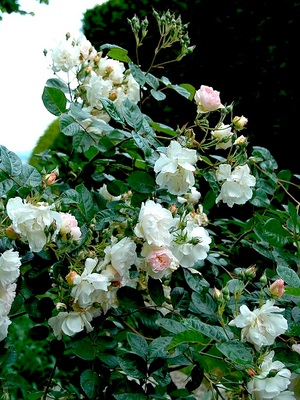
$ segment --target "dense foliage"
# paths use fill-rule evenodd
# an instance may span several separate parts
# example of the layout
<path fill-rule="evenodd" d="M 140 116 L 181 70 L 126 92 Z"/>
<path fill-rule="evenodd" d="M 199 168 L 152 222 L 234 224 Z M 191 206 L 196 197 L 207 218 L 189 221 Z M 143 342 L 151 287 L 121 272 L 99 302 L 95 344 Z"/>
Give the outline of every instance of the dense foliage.
<path fill-rule="evenodd" d="M 57 48 L 49 49 L 47 55 L 54 74 L 46 83 L 42 98 L 48 111 L 59 118 L 60 130 L 71 144 L 66 152 L 49 149 L 36 156 L 40 162 L 35 166 L 24 164 L 10 149 L 0 146 L 0 194 L 1 198 L 0 265 L 0 336 L 1 394 L 8 399 L 114 399 L 118 400 L 175 399 L 196 399 L 200 390 L 202 399 L 260 399 L 291 400 L 299 398 L 300 350 L 300 280 L 298 273 L 300 255 L 299 176 L 287 169 L 281 170 L 271 152 L 263 146 L 251 146 L 248 139 L 248 118 L 240 113 L 236 115 L 234 102 L 224 103 L 222 94 L 200 79 L 196 87 L 189 83 L 180 84 L 161 74 L 162 54 L 170 50 L 175 59 L 167 58 L 168 64 L 184 63 L 195 49 L 188 32 L 189 25 L 170 11 L 159 13 L 154 11 L 151 17 L 156 21 L 159 33 L 153 57 L 146 68 L 132 61 L 130 54 L 118 44 L 104 44 L 96 49 L 86 37 L 75 38 L 67 34 Z M 182 114 L 181 101 L 185 101 L 194 116 L 191 123 L 180 124 L 154 119 L 156 105 L 170 99 L 178 100 L 177 116 Z M 138 53 L 148 35 L 148 19 L 135 16 L 129 20 Z M 184 377 L 178 386 L 177 376 Z"/>

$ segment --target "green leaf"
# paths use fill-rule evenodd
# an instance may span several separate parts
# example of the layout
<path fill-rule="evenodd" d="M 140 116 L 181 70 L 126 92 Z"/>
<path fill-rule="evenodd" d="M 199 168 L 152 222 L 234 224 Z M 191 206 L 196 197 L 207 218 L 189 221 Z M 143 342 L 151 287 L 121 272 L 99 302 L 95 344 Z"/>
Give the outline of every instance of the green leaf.
<path fill-rule="evenodd" d="M 266 222 L 262 228 L 262 232 L 261 232 L 264 239 L 268 241 L 270 245 L 278 247 L 282 247 L 288 242 L 287 237 L 291 235 L 283 228 L 281 223 L 278 219 L 272 218 Z"/>
<path fill-rule="evenodd" d="M 284 293 L 287 294 L 288 294 L 292 296 L 296 296 L 300 297 L 300 287 L 296 288 L 292 287 L 285 287 L 285 289 Z"/>
<path fill-rule="evenodd" d="M 61 91 L 65 93 L 69 93 L 69 88 L 67 84 L 60 79 L 53 78 L 46 80 L 46 86 L 52 88 L 60 89 Z"/>
<path fill-rule="evenodd" d="M 177 135 L 179 133 L 175 131 L 170 127 L 166 125 L 150 121 L 149 120 L 149 125 L 157 132 L 161 132 L 173 137 Z"/>
<path fill-rule="evenodd" d="M 93 371 L 90 369 L 85 369 L 80 376 L 80 384 L 83 390 L 89 399 L 92 399 L 99 395 L 100 395 L 100 379 L 98 375 L 95 371 Z"/>
<path fill-rule="evenodd" d="M 159 86 L 159 82 L 158 78 L 157 78 L 153 75 L 151 73 L 147 73 L 145 76 L 146 82 L 149 86 L 155 90 L 157 90 Z"/>
<path fill-rule="evenodd" d="M 45 87 L 42 96 L 42 100 L 47 110 L 52 114 L 56 116 L 60 116 L 62 113 L 66 112 L 66 107 L 67 101 L 66 97 L 63 92 L 59 89 L 55 88 Z"/>
<path fill-rule="evenodd" d="M 300 279 L 295 271 L 288 267 L 280 265 L 278 265 L 276 271 L 280 278 L 284 280 L 286 284 L 294 288 L 300 288 Z"/>
<path fill-rule="evenodd" d="M 132 136 L 138 148 L 140 148 L 143 152 L 146 157 L 152 156 L 151 155 L 151 148 L 149 144 L 148 140 L 139 134 L 133 131 L 132 134 Z"/>
<path fill-rule="evenodd" d="M 171 342 L 166 349 L 170 350 L 179 345 L 186 343 L 195 343 L 203 346 L 204 347 L 208 344 L 208 339 L 204 337 L 202 333 L 198 331 L 194 330 L 185 330 L 185 331 L 178 333 L 174 335 Z"/>
<path fill-rule="evenodd" d="M 25 187 L 33 188 L 34 187 L 38 187 L 42 182 L 42 178 L 40 173 L 32 166 L 28 164 L 24 164 L 22 167 L 22 171 L 19 177 L 19 179 Z"/>
<path fill-rule="evenodd" d="M 177 93 L 186 98 L 189 99 L 191 95 L 190 91 L 189 91 L 184 87 L 182 85 L 178 86 L 180 85 L 170 85 L 171 88 L 174 89 Z"/>
<path fill-rule="evenodd" d="M 145 74 L 136 64 L 130 63 L 128 65 L 130 70 L 132 74 L 132 75 L 139 85 L 142 87 L 145 85 L 146 79 Z"/>
<path fill-rule="evenodd" d="M 150 92 L 153 97 L 158 101 L 161 101 L 166 99 L 166 94 L 161 91 L 156 90 L 152 89 L 151 88 Z"/>
<path fill-rule="evenodd" d="M 82 130 L 79 124 L 75 121 L 73 117 L 67 114 L 62 114 L 59 120 L 60 131 L 65 135 L 68 136 L 73 136 L 80 132 Z"/>
<path fill-rule="evenodd" d="M 171 292 L 171 301 L 174 308 L 176 310 L 184 311 L 188 309 L 190 301 L 190 300 L 188 292 L 181 287 L 175 287 Z"/>
<path fill-rule="evenodd" d="M 135 171 L 131 173 L 127 179 L 127 181 L 131 188 L 136 191 L 140 193 L 145 193 L 149 194 L 153 192 L 155 189 L 155 182 L 153 177 L 147 173 L 142 171 Z"/>
<path fill-rule="evenodd" d="M 219 351 L 228 359 L 237 364 L 241 365 L 246 368 L 254 367 L 253 366 L 254 362 L 252 354 L 249 348 L 244 344 L 239 341 L 232 341 L 228 342 L 222 343 L 217 343 L 216 346 Z"/>
<path fill-rule="evenodd" d="M 146 341 L 142 336 L 135 334 L 131 332 L 127 332 L 127 339 L 131 349 L 133 353 L 137 354 L 145 360 L 147 359 L 148 349 L 148 345 Z"/>
<path fill-rule="evenodd" d="M 163 288 L 162 283 L 159 279 L 155 279 L 150 276 L 149 275 L 148 282 L 148 288 L 151 299 L 153 300 L 156 305 L 160 306 L 164 303 L 165 299 L 164 292 Z"/>
<path fill-rule="evenodd" d="M 190 84 L 180 84 L 179 86 L 186 90 L 188 93 L 189 91 L 189 96 L 186 96 L 188 95 L 184 92 L 179 94 L 183 94 L 182 95 L 190 100 L 193 100 L 194 98 L 195 93 L 196 91 L 195 87 Z"/>
<path fill-rule="evenodd" d="M 187 329 L 194 329 L 200 332 L 204 335 L 212 339 L 218 341 L 216 342 L 228 341 L 228 338 L 233 338 L 233 335 L 231 331 L 227 330 L 226 329 L 227 335 L 224 330 L 224 329 L 218 326 L 215 326 L 207 324 L 201 321 L 193 316 L 190 316 L 185 320 L 183 322 Z"/>
<path fill-rule="evenodd" d="M 144 379 L 147 373 L 147 364 L 145 360 L 143 358 L 136 354 L 130 353 L 126 353 L 121 357 L 119 357 L 119 364 L 120 366 L 127 375 L 133 378 L 140 379 Z"/>
<path fill-rule="evenodd" d="M 121 124 L 124 124 L 125 120 L 124 119 L 119 112 L 116 107 L 114 103 L 110 100 L 106 98 L 99 98 L 99 99 L 101 102 L 104 109 L 112 119 Z"/>
<path fill-rule="evenodd" d="M 128 125 L 135 129 L 136 132 L 140 131 L 143 125 L 143 115 L 137 105 L 133 103 L 126 96 L 126 98 L 121 104 L 121 108 L 123 116 Z"/>
<path fill-rule="evenodd" d="M 112 58 L 116 60 L 117 60 L 128 63 L 131 61 L 130 56 L 129 58 L 127 50 L 119 48 L 114 48 L 109 51 L 107 55 Z"/>
<path fill-rule="evenodd" d="M 139 394 L 128 393 L 124 393 L 122 394 L 115 394 L 113 395 L 116 400 L 147 400 L 148 398 L 149 397 L 141 393 Z"/>
<path fill-rule="evenodd" d="M 119 288 L 117 292 L 117 296 L 120 304 L 125 310 L 130 311 L 135 311 L 140 308 L 144 306 L 144 302 L 143 298 L 141 294 L 138 290 L 135 289 L 130 287 L 125 286 L 120 288 Z"/>
<path fill-rule="evenodd" d="M 22 168 L 22 162 L 20 158 L 14 153 L 3 146 L 0 146 L 0 169 L 3 169 L 9 176 L 10 177 L 15 177 L 19 175 L 20 175 Z"/>
<path fill-rule="evenodd" d="M 182 332 L 186 330 L 185 326 L 181 323 L 175 320 L 164 318 L 162 318 L 157 320 L 157 324 L 159 325 L 166 330 L 174 334 L 176 334 Z"/>
<path fill-rule="evenodd" d="M 159 337 L 150 342 L 150 343 L 148 347 L 148 351 L 149 359 L 164 358 L 168 358 L 169 356 L 169 352 L 168 354 L 167 348 L 170 343 L 172 339 L 172 337 Z"/>
<path fill-rule="evenodd" d="M 95 211 L 94 210 L 94 205 L 93 198 L 91 194 L 88 189 L 83 185 L 85 184 L 81 184 L 76 187 L 76 191 L 80 196 L 80 202 L 79 206 L 82 213 L 87 221 L 91 221 L 94 216 Z"/>

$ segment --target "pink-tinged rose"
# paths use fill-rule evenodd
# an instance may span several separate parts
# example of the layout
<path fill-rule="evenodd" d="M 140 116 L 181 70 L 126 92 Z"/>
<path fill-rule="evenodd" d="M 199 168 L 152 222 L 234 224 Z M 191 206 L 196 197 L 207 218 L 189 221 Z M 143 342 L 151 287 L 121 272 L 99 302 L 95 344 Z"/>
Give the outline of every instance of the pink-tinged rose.
<path fill-rule="evenodd" d="M 214 111 L 220 108 L 224 108 L 225 107 L 221 104 L 220 97 L 220 92 L 219 92 L 215 90 L 211 87 L 203 85 L 201 85 L 200 89 L 196 91 L 194 98 L 195 101 L 197 105 L 197 109 L 198 113 L 205 113 L 209 112 Z"/>
<path fill-rule="evenodd" d="M 165 270 L 169 267 L 173 259 L 172 253 L 168 250 L 164 248 L 160 248 L 162 249 L 154 249 L 149 253 L 147 258 L 146 259 L 147 262 L 151 267 L 154 272 L 157 272 Z"/>
<path fill-rule="evenodd" d="M 165 276 L 170 274 L 179 267 L 179 261 L 175 258 L 173 254 L 168 248 L 156 246 L 150 246 L 146 243 L 145 243 L 142 250 L 141 254 L 145 257 L 145 263 L 143 268 L 147 271 L 149 275 L 155 279 L 159 279 Z"/>
<path fill-rule="evenodd" d="M 79 240 L 81 236 L 81 231 L 78 225 L 77 221 L 75 217 L 69 213 L 64 213 L 62 212 L 60 213 L 62 222 L 60 230 L 60 232 L 64 240 L 66 240 L 66 235 L 69 233 L 74 240 Z"/>
<path fill-rule="evenodd" d="M 282 279 L 278 279 L 272 283 L 269 288 L 271 294 L 276 297 L 281 297 L 284 293 L 285 289 L 284 288 L 284 282 Z"/>

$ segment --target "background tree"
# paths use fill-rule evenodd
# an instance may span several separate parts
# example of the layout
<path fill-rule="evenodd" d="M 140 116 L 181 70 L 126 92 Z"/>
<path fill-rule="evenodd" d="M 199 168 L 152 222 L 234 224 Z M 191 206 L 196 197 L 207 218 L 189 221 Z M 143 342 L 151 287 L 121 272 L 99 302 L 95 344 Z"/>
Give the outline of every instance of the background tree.
<path fill-rule="evenodd" d="M 192 45 L 196 45 L 195 51 L 186 57 L 184 63 L 167 64 L 160 73 L 182 84 L 188 75 L 189 82 L 197 88 L 203 83 L 221 92 L 221 99 L 232 99 L 237 113 L 241 110 L 247 110 L 248 128 L 246 132 L 253 145 L 259 144 L 268 147 L 282 168 L 287 168 L 299 173 L 298 149 L 295 145 L 295 123 L 299 106 L 298 93 L 299 82 L 297 63 L 297 33 L 300 20 L 300 1 L 284 0 L 278 3 L 271 0 L 256 0 L 249 2 L 245 0 L 216 1 L 206 0 L 142 0 L 138 2 L 131 0 L 110 0 L 85 12 L 83 22 L 83 32 L 96 48 L 104 43 L 117 43 L 129 50 L 129 56 L 134 58 L 134 41 L 129 40 L 131 33 L 127 20 L 135 14 L 142 18 L 149 15 L 153 8 L 159 11 L 170 10 L 180 14 L 183 22 L 189 21 L 189 32 Z M 183 111 L 179 116 L 172 113 L 172 103 L 169 99 L 168 107 L 163 103 L 157 109 L 157 119 L 163 113 L 165 122 L 169 118 L 171 125 L 190 123 L 194 117 Z M 151 50 L 156 44 L 156 38 L 150 34 L 141 50 L 143 55 L 140 59 L 147 60 L 147 54 L 152 54 Z M 180 101 L 179 96 L 174 95 L 174 105 Z M 149 24 L 155 22 L 149 16 Z"/>
<path fill-rule="evenodd" d="M 0 3 L 0 20 L 2 20 L 2 14 L 5 13 L 11 14 L 12 13 L 18 13 L 23 15 L 28 14 L 32 14 L 32 13 L 25 11 L 20 8 L 20 5 L 18 0 L 1 0 Z M 49 4 L 49 0 L 36 0 L 41 4 Z"/>

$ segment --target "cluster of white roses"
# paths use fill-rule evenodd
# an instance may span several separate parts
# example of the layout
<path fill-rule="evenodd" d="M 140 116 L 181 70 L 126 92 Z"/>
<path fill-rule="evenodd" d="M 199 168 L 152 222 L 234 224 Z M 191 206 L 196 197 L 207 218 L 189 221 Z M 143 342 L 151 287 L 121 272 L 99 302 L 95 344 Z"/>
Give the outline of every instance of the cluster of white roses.
<path fill-rule="evenodd" d="M 136 104 L 140 98 L 140 87 L 133 77 L 129 70 L 125 69 L 124 63 L 110 58 L 106 56 L 102 56 L 102 52 L 98 52 L 84 36 L 74 38 L 67 34 L 65 38 L 53 49 L 48 52 L 51 54 L 51 68 L 56 74 L 59 72 L 67 73 L 68 85 L 74 86 L 74 99 L 82 105 L 82 111 L 87 113 L 88 117 L 81 123 L 87 132 L 98 134 L 102 132 L 96 122 L 109 122 L 110 118 L 104 109 L 100 98 L 110 99 L 118 110 L 125 98 Z M 74 82 L 69 75 L 70 73 L 74 73 Z"/>
<path fill-rule="evenodd" d="M 19 253 L 11 249 L 7 250 L 0 255 L 0 342 L 7 337 L 8 327 L 11 323 L 11 321 L 8 315 L 11 309 L 12 304 L 15 297 L 16 291 L 16 284 L 15 282 L 18 277 L 20 273 L 21 260 L 19 256 Z"/>
<path fill-rule="evenodd" d="M 23 240 L 28 243 L 31 251 L 36 252 L 42 251 L 45 245 L 54 240 L 59 232 L 63 239 L 67 241 L 68 235 L 74 240 L 80 240 L 81 232 L 75 217 L 69 213 L 58 212 L 54 210 L 55 204 L 50 205 L 44 202 L 39 202 L 35 205 L 22 199 L 19 196 L 8 200 L 6 208 L 8 216 L 12 222 L 10 235 L 14 238 L 20 237 Z"/>
<path fill-rule="evenodd" d="M 267 301 L 264 305 L 251 311 L 245 304 L 240 307 L 240 313 L 233 320 L 229 322 L 229 326 L 235 326 L 241 329 L 241 338 L 254 345 L 254 347 L 258 352 L 265 346 L 273 345 L 277 336 L 285 333 L 288 328 L 288 324 L 282 313 L 284 310 L 274 305 L 275 299 Z M 295 400 L 294 393 L 287 389 L 291 382 L 291 371 L 286 368 L 282 362 L 273 360 L 275 354 L 274 350 L 263 354 L 263 359 L 258 367 L 258 371 L 251 371 L 250 375 L 254 377 L 247 383 L 247 389 L 254 400 L 272 399 L 281 400 Z"/>
<path fill-rule="evenodd" d="M 59 339 L 63 333 L 70 336 L 85 329 L 88 333 L 93 329 L 90 323 L 93 318 L 107 312 L 110 308 L 118 306 L 117 291 L 120 287 L 127 286 L 136 287 L 140 279 L 145 280 L 149 276 L 155 279 L 160 279 L 169 275 L 181 265 L 192 268 L 195 262 L 206 258 L 211 240 L 208 233 L 203 227 L 199 226 L 191 216 L 186 216 L 186 222 L 182 221 L 181 224 L 186 227 L 178 229 L 179 222 L 178 218 L 173 216 L 171 212 L 152 200 L 148 200 L 141 206 L 137 223 L 134 228 L 133 238 L 125 237 L 119 240 L 115 237 L 111 237 L 110 244 L 104 248 L 104 259 L 92 258 L 86 259 L 83 272 L 80 274 L 71 269 L 66 279 L 71 288 L 70 292 L 72 311 L 62 311 L 48 321 L 55 334 Z M 130 277 L 130 271 L 133 266 L 142 276 Z M 142 248 L 139 254 L 137 250 L 137 242 L 142 243 Z M 58 308 L 67 308 L 66 304 L 58 304 Z M 180 234 L 181 240 L 177 241 Z"/>

